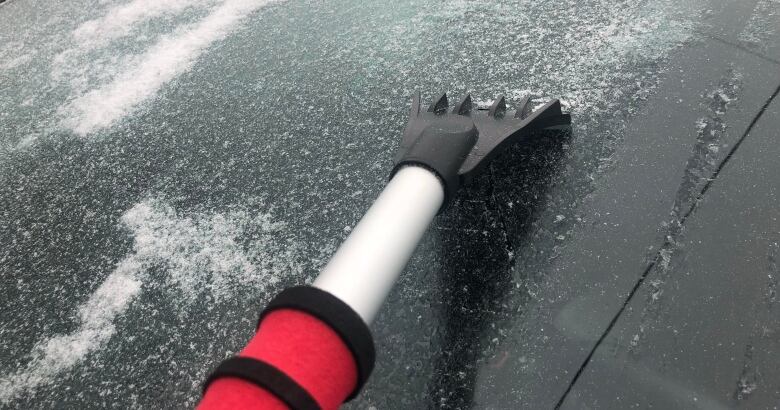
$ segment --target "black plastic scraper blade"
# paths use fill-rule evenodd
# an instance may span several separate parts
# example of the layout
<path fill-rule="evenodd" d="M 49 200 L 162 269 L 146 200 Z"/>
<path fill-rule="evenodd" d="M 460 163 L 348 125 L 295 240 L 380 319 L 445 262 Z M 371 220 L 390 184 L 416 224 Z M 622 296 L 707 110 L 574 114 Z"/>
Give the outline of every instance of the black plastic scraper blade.
<path fill-rule="evenodd" d="M 526 141 L 534 134 L 544 130 L 564 129 L 570 126 L 571 120 L 570 115 L 562 112 L 560 101 L 556 98 L 550 101 L 540 108 L 534 111 L 531 105 L 530 98 L 526 97 L 521 102 L 516 111 L 508 115 L 505 101 L 502 95 L 492 105 L 488 110 L 476 110 L 471 113 L 471 117 L 478 131 L 478 140 L 459 170 L 459 174 L 466 183 L 471 181 L 474 175 L 496 155 L 509 145 Z"/>
<path fill-rule="evenodd" d="M 414 93 L 409 118 L 395 161 L 394 173 L 403 166 L 412 164 L 425 167 L 435 172 L 445 184 L 445 204 L 453 198 L 459 186 L 470 181 L 497 153 L 511 144 L 527 141 L 535 133 L 545 130 L 567 128 L 571 122 L 570 115 L 562 112 L 560 101 L 555 99 L 534 111 L 529 97 L 524 98 L 514 112 L 507 110 L 506 99 L 502 96 L 495 100 L 489 109 L 474 109 L 469 93 L 448 112 L 449 102 L 445 93 L 432 103 L 426 111 L 421 111 L 420 93 Z"/>

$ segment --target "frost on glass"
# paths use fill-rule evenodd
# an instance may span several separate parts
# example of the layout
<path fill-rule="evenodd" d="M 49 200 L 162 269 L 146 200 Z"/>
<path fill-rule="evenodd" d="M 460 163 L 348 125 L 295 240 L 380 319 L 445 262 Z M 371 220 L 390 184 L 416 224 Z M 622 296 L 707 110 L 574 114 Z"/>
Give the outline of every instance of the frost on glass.
<path fill-rule="evenodd" d="M 0 405 L 56 404 L 191 405 L 199 398 L 199 383 L 214 363 L 239 348 L 252 329 L 258 307 L 283 285 L 308 281 L 382 186 L 412 91 L 472 93 L 481 106 L 502 93 L 512 102 L 530 94 L 539 105 L 551 97 L 561 98 L 577 118 L 574 134 L 587 136 L 593 143 L 574 146 L 568 154 L 580 165 L 568 182 L 585 193 L 598 175 L 607 171 L 622 131 L 620 119 L 636 112 L 658 84 L 663 58 L 695 38 L 700 2 L 573 1 L 319 2 L 251 0 L 158 0 L 43 2 L 31 0 L 11 0 L 0 5 L 0 193 L 0 273 L 9 278 L 0 285 L 0 297 L 10 301 L 0 324 Z M 554 243 L 564 243 L 580 217 L 574 213 L 575 200 L 551 204 L 545 215 Z"/>

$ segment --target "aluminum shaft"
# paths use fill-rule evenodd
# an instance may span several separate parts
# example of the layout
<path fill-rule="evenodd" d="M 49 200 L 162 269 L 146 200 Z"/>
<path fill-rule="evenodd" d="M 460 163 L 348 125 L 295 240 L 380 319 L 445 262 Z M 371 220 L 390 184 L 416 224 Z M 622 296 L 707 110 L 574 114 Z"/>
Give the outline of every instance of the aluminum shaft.
<path fill-rule="evenodd" d="M 313 285 L 336 296 L 355 310 L 367 324 L 371 323 L 408 261 L 428 226 L 442 205 L 444 198 L 443 185 L 437 176 L 425 168 L 414 166 L 407 166 L 398 171 L 316 279 Z"/>

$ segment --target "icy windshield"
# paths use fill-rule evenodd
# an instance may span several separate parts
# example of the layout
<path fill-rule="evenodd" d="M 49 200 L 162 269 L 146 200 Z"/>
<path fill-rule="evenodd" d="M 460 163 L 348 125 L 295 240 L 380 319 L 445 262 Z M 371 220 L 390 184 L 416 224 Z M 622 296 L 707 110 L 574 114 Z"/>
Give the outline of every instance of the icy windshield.
<path fill-rule="evenodd" d="M 550 408 L 569 399 L 572 406 L 597 406 L 600 399 L 587 395 L 589 360 L 614 353 L 617 363 L 592 365 L 608 376 L 641 381 L 643 397 L 662 397 L 657 405 L 733 406 L 753 391 L 740 344 L 737 362 L 719 369 L 728 386 L 695 382 L 694 370 L 664 373 L 671 365 L 653 367 L 661 353 L 644 351 L 667 321 L 663 307 L 675 302 L 673 280 L 689 271 L 674 264 L 683 225 L 756 112 L 773 110 L 767 101 L 780 80 L 780 5 L 779 1 L 661 0 L 360 1 L 256 0 L 0 0 L 0 408 L 186 408 L 197 404 L 202 381 L 218 362 L 239 350 L 252 334 L 261 306 L 287 285 L 310 283 L 386 183 L 414 91 L 429 100 L 445 90 L 458 99 L 469 91 L 479 107 L 487 107 L 502 94 L 510 106 L 529 96 L 536 107 L 558 97 L 574 119 L 571 132 L 516 151 L 467 189 L 454 207 L 435 221 L 373 326 L 378 362 L 367 387 L 347 408 Z M 632 300 L 641 300 L 634 319 L 622 331 L 616 321 Z M 777 376 L 756 400 L 777 401 Z M 756 322 L 776 333 L 780 328 L 771 314 Z M 760 251 L 762 260 L 778 251 L 769 245 Z M 633 385 L 613 391 L 641 391 Z"/>

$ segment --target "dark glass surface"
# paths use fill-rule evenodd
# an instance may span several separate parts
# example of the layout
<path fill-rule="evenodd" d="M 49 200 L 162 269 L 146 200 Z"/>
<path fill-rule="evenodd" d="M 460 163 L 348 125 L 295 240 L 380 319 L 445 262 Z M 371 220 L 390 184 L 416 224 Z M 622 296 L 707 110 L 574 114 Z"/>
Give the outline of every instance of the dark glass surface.
<path fill-rule="evenodd" d="M 559 96 L 574 117 L 571 133 L 542 135 L 536 143 L 506 152 L 432 225 L 372 328 L 378 353 L 376 369 L 362 395 L 345 407 L 357 409 L 476 408 L 772 408 L 780 404 L 776 293 L 779 232 L 778 101 L 771 102 L 780 82 L 780 4 L 775 0 L 526 1 L 266 2 L 259 0 L 126 2 L 9 0 L 0 9 L 0 408 L 183 408 L 195 405 L 205 373 L 245 344 L 262 305 L 283 287 L 310 281 L 382 189 L 406 119 L 410 93 L 420 89 L 428 100 L 443 90 L 458 98 L 469 90 L 482 106 L 504 93 L 510 105 L 529 93 L 540 102 Z"/>

